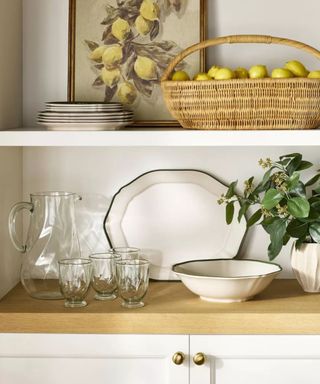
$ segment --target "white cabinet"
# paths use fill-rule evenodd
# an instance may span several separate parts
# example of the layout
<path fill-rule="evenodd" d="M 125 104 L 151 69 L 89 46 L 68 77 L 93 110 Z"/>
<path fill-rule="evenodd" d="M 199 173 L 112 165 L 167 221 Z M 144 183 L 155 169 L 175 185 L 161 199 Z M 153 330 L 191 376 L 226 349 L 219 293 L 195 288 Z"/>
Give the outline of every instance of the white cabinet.
<path fill-rule="evenodd" d="M 103 384 L 107 383 L 118 384 L 244 384 L 320 384 L 320 336 L 245 336 L 147 335 L 55 335 L 33 334 L 0 334 L 0 384 L 56 384 L 60 383 L 77 384 Z M 172 357 L 177 352 L 183 352 L 185 359 L 181 365 L 173 364 Z M 192 359 L 198 353 L 203 353 L 205 357 L 204 364 L 196 365 Z"/>
<path fill-rule="evenodd" d="M 191 358 L 190 375 L 190 384 L 262 384 L 319 384 L 320 380 L 320 336 L 190 336 L 190 354 Z M 204 365 L 197 366 L 193 363 L 192 357 L 200 352 L 205 354 L 206 358 Z"/>
<path fill-rule="evenodd" d="M 175 365 L 171 360 L 175 352 L 180 351 L 188 356 L 189 336 L 165 336 L 119 335 L 48 335 L 30 334 L 26 335 L 0 334 L 0 384 L 7 384 L 86 384 L 90 383 L 99 384 L 187 384 L 189 377 L 188 361 L 186 360 L 180 365 Z"/>

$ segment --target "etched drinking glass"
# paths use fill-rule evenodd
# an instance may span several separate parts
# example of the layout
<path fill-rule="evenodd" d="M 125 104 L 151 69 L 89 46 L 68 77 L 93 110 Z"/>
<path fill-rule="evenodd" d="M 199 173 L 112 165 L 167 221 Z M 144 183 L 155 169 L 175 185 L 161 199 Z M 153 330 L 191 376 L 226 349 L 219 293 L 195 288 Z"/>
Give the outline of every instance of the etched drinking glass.
<path fill-rule="evenodd" d="M 112 249 L 114 253 L 115 253 L 121 256 L 122 259 L 139 259 L 141 250 L 139 248 L 131 247 L 116 247 Z"/>
<path fill-rule="evenodd" d="M 83 307 L 87 305 L 87 303 L 84 299 L 88 291 L 90 284 L 92 268 L 92 264 L 91 260 L 87 259 L 79 259 L 64 259 L 59 261 L 59 278 L 60 288 L 63 295 L 65 299 L 65 307 L 72 308 L 76 308 Z"/>
<path fill-rule="evenodd" d="M 115 261 L 121 259 L 121 256 L 111 251 L 103 253 L 97 253 L 93 254 L 89 257 L 92 262 L 92 271 L 91 284 L 93 288 L 96 292 L 95 299 L 98 300 L 114 300 L 117 296 L 116 266 Z"/>
<path fill-rule="evenodd" d="M 146 295 L 149 283 L 149 261 L 142 259 L 128 259 L 116 260 L 117 279 L 118 289 L 119 296 L 123 299 L 122 306 L 126 308 L 139 308 L 145 306 L 142 300 Z"/>

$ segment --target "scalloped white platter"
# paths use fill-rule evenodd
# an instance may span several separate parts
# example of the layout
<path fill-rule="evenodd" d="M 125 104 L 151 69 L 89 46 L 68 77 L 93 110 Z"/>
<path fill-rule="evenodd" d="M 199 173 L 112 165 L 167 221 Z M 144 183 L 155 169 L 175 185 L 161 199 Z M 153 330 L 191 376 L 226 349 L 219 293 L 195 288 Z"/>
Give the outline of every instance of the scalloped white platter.
<path fill-rule="evenodd" d="M 236 220 L 230 225 L 226 225 L 225 214 L 225 207 L 217 204 L 218 198 L 227 191 L 227 187 L 210 175 L 201 171 L 193 170 L 156 170 L 145 173 L 121 188 L 114 196 L 105 218 L 104 229 L 111 247 L 132 246 L 141 248 L 144 255 L 151 263 L 150 277 L 156 280 L 178 280 L 177 276 L 171 271 L 173 265 L 180 262 L 191 260 L 234 258 L 238 252 L 246 232 L 246 224 L 244 219 L 240 224 Z"/>

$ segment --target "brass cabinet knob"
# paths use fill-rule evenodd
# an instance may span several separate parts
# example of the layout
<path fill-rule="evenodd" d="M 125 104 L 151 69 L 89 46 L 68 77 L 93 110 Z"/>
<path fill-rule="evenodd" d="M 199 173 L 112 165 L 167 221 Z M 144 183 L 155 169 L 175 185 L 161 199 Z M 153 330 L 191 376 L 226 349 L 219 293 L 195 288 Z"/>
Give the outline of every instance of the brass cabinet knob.
<path fill-rule="evenodd" d="M 195 364 L 199 366 L 203 365 L 205 362 L 206 358 L 204 353 L 198 352 L 200 353 L 195 354 L 193 358 L 193 360 L 194 364 Z"/>
<path fill-rule="evenodd" d="M 176 352 L 173 356 L 172 359 L 173 363 L 177 365 L 182 365 L 184 361 L 185 357 L 184 353 L 180 352 Z"/>

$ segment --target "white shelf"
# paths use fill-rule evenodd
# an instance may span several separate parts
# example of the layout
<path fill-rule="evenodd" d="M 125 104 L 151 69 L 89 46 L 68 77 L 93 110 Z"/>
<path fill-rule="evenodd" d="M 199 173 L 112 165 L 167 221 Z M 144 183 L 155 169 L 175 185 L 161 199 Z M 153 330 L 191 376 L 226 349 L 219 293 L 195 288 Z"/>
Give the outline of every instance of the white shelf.
<path fill-rule="evenodd" d="M 102 132 L 94 131 L 79 132 L 65 131 L 49 131 L 38 129 L 25 129 L 0 131 L 0 146 L 43 146 L 98 147 L 130 147 L 134 146 L 143 147 L 226 147 L 246 146 L 250 147 L 265 146 L 281 147 L 286 146 L 320 146 L 320 129 L 314 130 L 278 131 L 198 131 L 178 129 L 160 129 L 150 128 L 148 129 L 132 129 L 117 131 L 106 131 Z"/>

